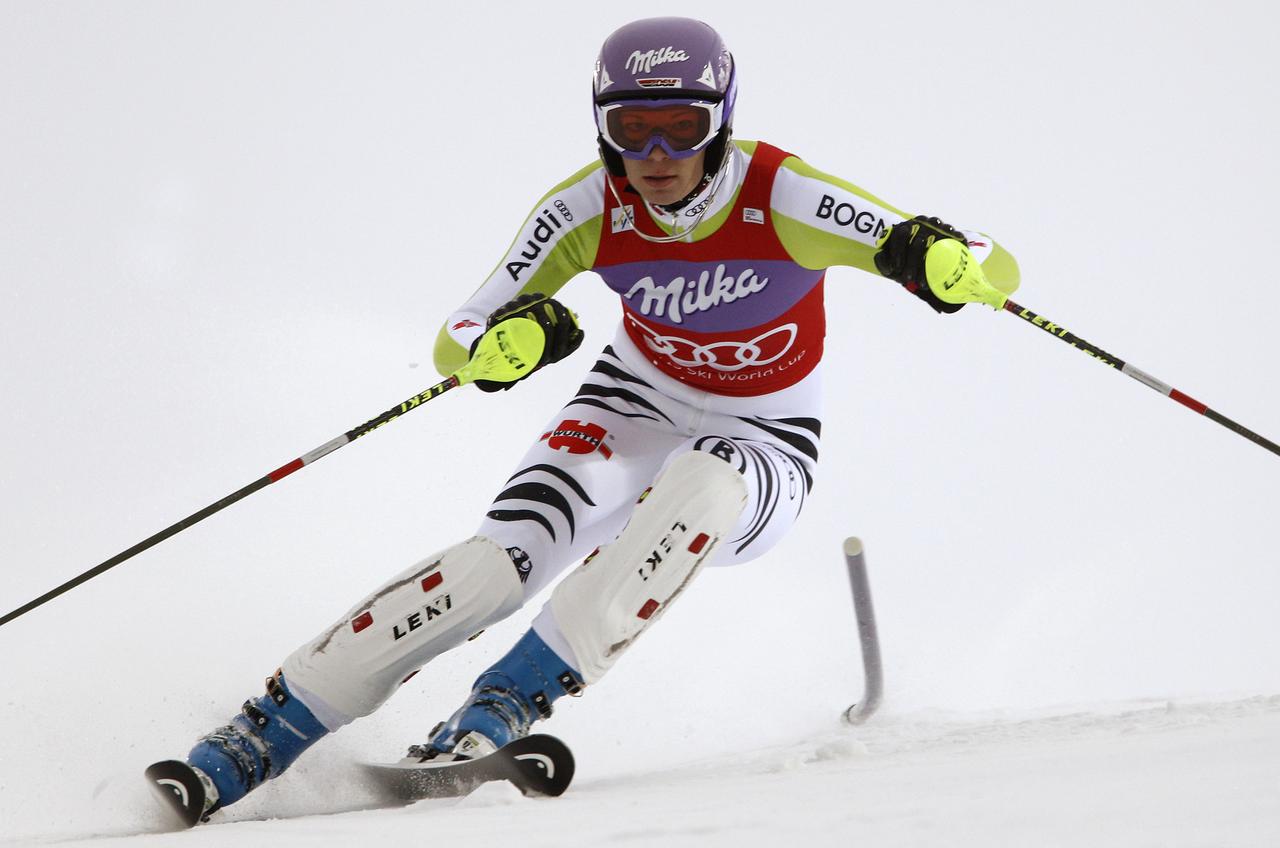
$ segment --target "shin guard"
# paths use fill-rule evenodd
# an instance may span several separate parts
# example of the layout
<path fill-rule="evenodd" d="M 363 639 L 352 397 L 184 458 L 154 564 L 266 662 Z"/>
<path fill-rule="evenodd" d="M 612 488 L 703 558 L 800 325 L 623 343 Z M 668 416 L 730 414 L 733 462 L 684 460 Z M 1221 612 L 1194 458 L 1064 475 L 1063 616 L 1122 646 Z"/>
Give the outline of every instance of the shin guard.
<path fill-rule="evenodd" d="M 586 684 L 595 683 L 612 665 L 618 656 L 656 619 L 685 588 L 722 539 L 734 526 L 747 500 L 747 487 L 739 472 L 717 456 L 693 450 L 674 459 L 635 509 L 629 522 L 617 539 L 588 559 L 555 587 L 550 603 L 554 619 L 573 652 L 576 666 Z"/>
<path fill-rule="evenodd" d="M 401 573 L 358 604 L 318 637 L 285 659 L 283 670 L 301 698 L 330 730 L 374 711 L 425 663 L 517 610 L 523 601 L 522 586 L 516 569 L 506 550 L 485 537 L 475 537 L 446 549 Z"/>

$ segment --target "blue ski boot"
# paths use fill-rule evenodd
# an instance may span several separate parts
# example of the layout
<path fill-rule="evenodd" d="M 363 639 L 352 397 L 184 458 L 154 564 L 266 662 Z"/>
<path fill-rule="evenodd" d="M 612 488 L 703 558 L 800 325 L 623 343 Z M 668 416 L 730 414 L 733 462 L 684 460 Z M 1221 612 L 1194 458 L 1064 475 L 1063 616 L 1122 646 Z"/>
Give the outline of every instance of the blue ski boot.
<path fill-rule="evenodd" d="M 552 702 L 566 694 L 579 695 L 584 685 L 579 674 L 554 652 L 531 628 L 510 651 L 476 679 L 469 699 L 449 720 L 438 725 L 432 732 L 428 744 L 411 746 L 406 758 L 419 761 L 446 757 L 451 760 L 476 758 L 491 753 L 516 739 L 526 737 L 533 722 L 552 715 Z"/>
<path fill-rule="evenodd" d="M 245 702 L 240 713 L 231 722 L 202 738 L 188 754 L 186 764 L 199 783 L 169 800 L 176 806 L 186 805 L 177 811 L 188 826 L 239 800 L 260 784 L 283 773 L 300 754 L 328 732 L 307 707 L 291 693 L 280 670 L 266 681 L 266 694 Z M 170 768 L 184 764 L 169 761 Z M 167 775 L 172 780 L 180 776 Z"/>

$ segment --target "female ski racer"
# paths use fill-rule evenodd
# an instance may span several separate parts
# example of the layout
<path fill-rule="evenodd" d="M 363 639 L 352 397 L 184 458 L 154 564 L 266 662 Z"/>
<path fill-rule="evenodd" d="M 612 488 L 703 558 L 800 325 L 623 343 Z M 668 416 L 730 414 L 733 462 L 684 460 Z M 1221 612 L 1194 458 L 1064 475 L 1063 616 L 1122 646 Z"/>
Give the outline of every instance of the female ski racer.
<path fill-rule="evenodd" d="M 531 628 L 502 659 L 479 676 L 463 706 L 409 752 L 412 760 L 480 757 L 525 734 L 564 694 L 579 694 L 609 670 L 622 652 L 665 611 L 704 564 L 731 565 L 764 555 L 792 525 L 812 489 L 819 452 L 825 268 L 848 265 L 895 280 L 941 313 L 961 308 L 934 293 L 949 281 L 926 278 L 926 256 L 941 242 L 964 262 L 978 263 L 988 282 L 1007 295 L 1019 284 L 1014 258 L 984 234 L 955 229 L 936 218 L 913 217 L 765 142 L 733 140 L 736 65 L 718 34 L 704 23 L 684 18 L 654 18 L 630 23 L 608 36 L 596 61 L 593 94 L 600 158 L 558 185 L 538 202 L 492 274 L 443 326 L 435 348 L 436 365 L 445 376 L 464 366 L 481 338 L 536 326 L 543 354 L 516 379 L 477 381 L 483 391 L 503 390 L 574 351 L 584 339 L 575 315 L 553 296 L 572 276 L 592 270 L 621 298 L 622 321 L 575 395 L 538 434 L 470 537 L 427 557 L 363 598 L 329 628 L 293 653 L 232 721 L 198 741 L 183 764 L 173 761 L 148 776 L 187 788 L 173 799 L 192 824 L 279 774 L 318 739 L 375 710 L 428 661 L 509 615 L 579 560 L 586 559 L 558 583 Z"/>

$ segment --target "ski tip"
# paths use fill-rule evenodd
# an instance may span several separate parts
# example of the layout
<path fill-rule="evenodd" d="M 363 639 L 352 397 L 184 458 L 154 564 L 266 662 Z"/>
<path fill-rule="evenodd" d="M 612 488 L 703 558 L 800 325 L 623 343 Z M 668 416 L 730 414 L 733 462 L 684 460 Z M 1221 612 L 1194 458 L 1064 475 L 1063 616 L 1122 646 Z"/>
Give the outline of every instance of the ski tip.
<path fill-rule="evenodd" d="M 515 782 L 520 791 L 527 796 L 548 796 L 555 797 L 563 794 L 571 783 L 576 767 L 575 760 L 568 746 L 556 737 L 545 734 L 534 734 L 512 742 L 499 751 L 509 756 L 519 772 L 521 778 Z"/>
<path fill-rule="evenodd" d="M 203 816 L 206 797 L 205 788 L 191 766 L 182 761 L 168 760 L 155 763 L 147 768 L 144 774 L 153 793 L 170 815 L 175 824 L 188 829 L 195 826 Z"/>

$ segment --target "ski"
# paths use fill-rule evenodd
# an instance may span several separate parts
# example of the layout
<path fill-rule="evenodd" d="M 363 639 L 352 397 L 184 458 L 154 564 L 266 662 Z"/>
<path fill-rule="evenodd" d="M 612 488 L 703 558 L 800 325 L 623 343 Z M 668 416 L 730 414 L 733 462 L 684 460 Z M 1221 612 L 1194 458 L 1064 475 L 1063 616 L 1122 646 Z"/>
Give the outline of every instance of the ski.
<path fill-rule="evenodd" d="M 491 754 L 471 760 L 448 761 L 437 763 L 431 760 L 409 760 L 394 764 L 370 764 L 364 766 L 365 773 L 382 792 L 395 802 L 406 804 L 425 799 L 466 796 L 486 782 L 508 780 L 527 796 L 559 796 L 568 788 L 574 773 L 574 759 L 568 747 L 556 737 L 543 734 L 535 734 L 515 740 Z"/>
<path fill-rule="evenodd" d="M 435 762 L 428 760 L 408 760 L 393 764 L 366 764 L 361 768 L 389 806 L 404 805 L 425 799 L 459 797 L 469 794 L 485 783 L 506 779 L 527 796 L 559 796 L 568 788 L 575 771 L 574 756 L 564 743 L 551 735 L 535 734 L 514 741 L 493 753 L 476 759 Z M 176 826 L 191 828 L 206 818 L 205 810 L 207 790 L 199 775 L 184 761 L 168 760 L 155 763 L 146 769 L 145 776 L 151 789 Z"/>

